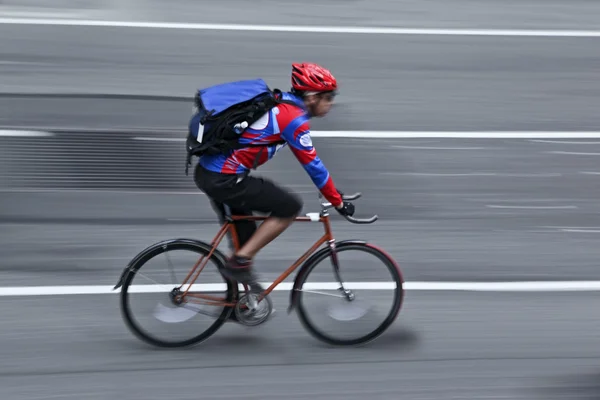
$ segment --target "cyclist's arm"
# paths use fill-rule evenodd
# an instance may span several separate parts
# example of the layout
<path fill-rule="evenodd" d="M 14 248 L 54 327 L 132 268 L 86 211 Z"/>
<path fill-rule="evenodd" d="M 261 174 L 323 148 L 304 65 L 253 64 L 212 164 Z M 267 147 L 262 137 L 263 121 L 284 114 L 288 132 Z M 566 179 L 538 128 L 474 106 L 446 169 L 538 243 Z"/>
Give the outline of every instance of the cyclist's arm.
<path fill-rule="evenodd" d="M 282 138 L 287 141 L 292 152 L 308 174 L 313 182 L 327 200 L 336 207 L 341 206 L 343 202 L 342 198 L 338 192 L 328 170 L 318 156 L 311 139 L 308 121 L 305 117 L 299 116 L 291 122 L 281 134 Z"/>

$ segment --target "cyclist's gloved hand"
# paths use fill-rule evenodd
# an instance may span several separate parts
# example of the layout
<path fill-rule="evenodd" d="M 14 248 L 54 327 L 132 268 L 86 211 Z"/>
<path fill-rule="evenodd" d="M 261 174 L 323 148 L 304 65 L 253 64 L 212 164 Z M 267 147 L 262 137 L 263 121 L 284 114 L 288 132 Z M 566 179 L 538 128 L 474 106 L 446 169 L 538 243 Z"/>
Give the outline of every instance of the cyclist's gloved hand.
<path fill-rule="evenodd" d="M 350 202 L 344 201 L 341 206 L 337 207 L 336 206 L 336 210 L 342 215 L 347 216 L 353 216 L 355 209 L 354 205 Z"/>

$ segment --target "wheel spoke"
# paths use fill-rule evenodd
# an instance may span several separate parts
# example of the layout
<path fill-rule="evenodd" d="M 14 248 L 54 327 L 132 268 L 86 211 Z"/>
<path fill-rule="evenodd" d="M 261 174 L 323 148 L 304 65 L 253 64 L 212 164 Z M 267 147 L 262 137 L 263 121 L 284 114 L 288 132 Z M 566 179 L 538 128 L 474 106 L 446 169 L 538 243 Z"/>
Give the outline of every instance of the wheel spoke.
<path fill-rule="evenodd" d="M 170 258 L 167 251 L 166 253 L 165 251 L 165 256 L 169 265 L 170 270 L 173 284 L 176 284 L 176 280 L 177 281 L 174 268 Z"/>
<path fill-rule="evenodd" d="M 296 291 L 300 292 L 309 293 L 320 294 L 326 296 L 341 298 L 345 298 L 346 296 L 344 295 L 328 293 L 323 292 L 319 291 L 312 290 L 296 289 Z"/>
<path fill-rule="evenodd" d="M 134 271 L 134 275 L 143 277 L 144 278 L 151 282 L 152 282 L 158 286 L 163 287 L 168 291 L 170 292 L 173 288 L 174 287 L 168 287 L 147 276 L 146 275 L 141 273 L 138 271 Z"/>

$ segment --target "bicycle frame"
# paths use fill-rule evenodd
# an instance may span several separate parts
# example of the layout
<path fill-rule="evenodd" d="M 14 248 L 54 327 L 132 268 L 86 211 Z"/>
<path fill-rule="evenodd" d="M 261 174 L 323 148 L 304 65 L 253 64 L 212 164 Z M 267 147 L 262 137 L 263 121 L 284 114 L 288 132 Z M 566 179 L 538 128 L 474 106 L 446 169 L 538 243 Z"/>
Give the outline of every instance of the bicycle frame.
<path fill-rule="evenodd" d="M 212 303 L 203 302 L 202 304 L 233 307 L 236 303 L 227 303 L 219 299 L 212 296 L 193 293 L 189 293 L 189 291 L 210 258 L 227 233 L 231 235 L 233 245 L 235 250 L 239 250 L 239 243 L 236 229 L 234 222 L 239 220 L 264 221 L 269 217 L 263 216 L 245 216 L 231 215 L 227 219 L 211 242 L 212 248 L 208 255 L 201 257 L 189 273 L 180 287 L 180 288 L 189 283 L 188 289 L 182 292 L 180 296 L 213 301 Z M 259 296 L 258 301 L 260 301 L 266 296 L 270 294 L 274 289 L 278 285 L 300 266 L 323 245 L 328 243 L 331 248 L 335 241 L 332 231 L 328 213 L 325 210 L 320 213 L 310 213 L 303 217 L 296 217 L 294 222 L 319 222 L 323 224 L 324 228 L 324 234 L 301 256 L 287 269 Z M 334 267 L 337 267 L 337 259 L 334 255 Z M 190 279 L 195 272 L 195 275 L 190 283 Z M 337 268 L 334 268 L 337 273 Z M 206 258 L 204 262 L 201 261 Z"/>
<path fill-rule="evenodd" d="M 312 335 L 330 344 L 339 345 L 352 345 L 369 342 L 383 333 L 391 324 L 399 312 L 403 299 L 402 276 L 396 262 L 383 251 L 363 240 L 334 240 L 328 209 L 335 207 L 330 203 L 321 201 L 321 211 L 307 214 L 293 219 L 299 222 L 319 222 L 323 224 L 324 232 L 308 249 L 256 298 L 248 293 L 248 288 L 245 284 L 246 293 L 238 291 L 238 285 L 235 281 L 227 280 L 225 297 L 213 296 L 191 292 L 195 282 L 210 258 L 215 258 L 219 269 L 223 268 L 227 257 L 218 247 L 227 233 L 231 235 L 231 247 L 234 252 L 239 250 L 240 245 L 235 222 L 240 220 L 265 221 L 270 216 L 232 215 L 227 206 L 225 219 L 210 243 L 200 240 L 181 238 L 160 241 L 149 246 L 135 256 L 123 271 L 113 290 L 123 287 L 120 305 L 126 323 L 133 332 L 145 342 L 162 347 L 179 347 L 200 343 L 215 333 L 219 327 L 230 320 L 231 313 L 235 311 L 236 320 L 244 325 L 255 326 L 268 319 L 272 310 L 272 301 L 268 296 L 278 285 L 295 271 L 299 269 L 290 291 L 290 303 L 288 314 L 297 309 L 299 317 L 302 323 Z M 307 317 L 302 295 L 305 284 L 311 272 L 325 259 L 330 258 L 334 274 L 339 284 L 337 291 L 342 293 L 349 302 L 355 300 L 354 291 L 345 288 L 341 276 L 338 254 L 347 250 L 371 254 L 378 258 L 391 273 L 397 286 L 393 307 L 385 320 L 372 331 L 360 337 L 351 339 L 341 339 L 322 332 Z M 175 341 L 167 341 L 155 337 L 147 333 L 138 325 L 133 317 L 128 304 L 128 290 L 135 275 L 148 261 L 170 250 L 183 250 L 196 253 L 199 258 L 187 275 L 183 283 L 170 291 L 171 302 L 181 306 L 185 297 L 190 297 L 188 301 L 231 308 L 220 311 L 216 314 L 192 307 L 189 310 L 218 318 L 209 328 L 191 339 Z M 337 210 L 347 221 L 358 224 L 371 224 L 378 219 L 377 215 L 363 219 L 353 217 L 352 207 L 346 206 Z M 348 196 L 340 193 L 344 201 L 360 198 L 360 193 Z M 246 309 L 257 315 L 254 320 L 243 316 Z M 267 302 L 266 309 L 270 314 L 263 314 L 264 308 L 258 304 L 262 300 Z M 213 288 L 213 284 L 199 285 Z M 188 288 L 184 291 L 183 286 L 187 284 Z"/>

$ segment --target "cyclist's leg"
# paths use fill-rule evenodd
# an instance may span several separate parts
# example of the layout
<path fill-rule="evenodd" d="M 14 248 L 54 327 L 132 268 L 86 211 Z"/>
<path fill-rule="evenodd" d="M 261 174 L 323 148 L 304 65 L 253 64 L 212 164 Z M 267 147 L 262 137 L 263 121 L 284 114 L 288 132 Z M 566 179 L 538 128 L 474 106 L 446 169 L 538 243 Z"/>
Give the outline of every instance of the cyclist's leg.
<path fill-rule="evenodd" d="M 302 199 L 267 179 L 249 176 L 241 182 L 244 189 L 243 196 L 240 196 L 243 206 L 258 212 L 269 214 L 268 218 L 264 221 L 250 238 L 233 256 L 227 266 L 232 277 L 240 282 L 249 283 L 256 282 L 257 278 L 252 271 L 252 260 L 258 252 L 277 237 L 291 225 L 303 206 Z M 238 204 L 232 198 L 227 204 Z"/>
<path fill-rule="evenodd" d="M 257 252 L 277 237 L 293 222 L 295 217 L 300 211 L 303 205 L 301 199 L 297 196 L 266 179 L 248 176 L 241 180 L 234 176 L 225 176 L 205 170 L 199 166 L 196 171 L 196 182 L 197 186 L 215 200 L 226 204 L 232 208 L 239 208 L 261 212 L 270 215 L 237 253 L 231 259 L 227 266 L 232 278 L 244 283 L 255 282 L 256 278 L 252 272 L 252 260 Z"/>
<path fill-rule="evenodd" d="M 208 196 L 211 206 L 217 215 L 220 224 L 225 224 L 225 204 L 229 198 L 236 195 L 239 191 L 237 184 L 238 175 L 233 175 L 221 174 L 205 170 L 199 165 L 197 165 L 194 172 L 194 179 L 196 186 Z M 254 233 L 257 228 L 256 221 L 239 220 L 234 222 L 236 230 L 239 246 L 243 246 Z M 228 204 L 230 213 L 234 215 L 252 215 L 252 210 L 245 207 Z M 234 251 L 233 241 L 230 235 L 227 234 L 230 250 Z"/>
<path fill-rule="evenodd" d="M 266 219 L 244 245 L 240 245 L 240 249 L 236 252 L 236 256 L 247 259 L 253 259 L 258 252 L 260 250 L 276 238 L 291 225 L 294 221 L 295 216 L 285 218 L 279 217 L 271 216 Z"/>
<path fill-rule="evenodd" d="M 234 222 L 236 228 L 235 230 L 239 246 L 243 246 L 254 233 L 257 229 L 256 222 L 244 220 L 238 220 Z M 225 222 L 225 216 L 226 214 L 225 205 L 209 197 L 211 205 L 218 217 L 219 223 L 224 224 Z M 230 213 L 233 215 L 252 215 L 252 212 L 248 210 L 230 207 Z M 232 253 L 235 251 L 234 244 L 231 236 L 229 232 L 227 235 L 229 245 Z M 236 313 L 231 313 L 229 319 L 234 321 L 239 322 L 235 314 Z"/>
<path fill-rule="evenodd" d="M 243 220 L 236 220 L 234 224 L 239 247 L 243 246 L 257 230 L 257 225 L 255 221 Z M 225 224 L 225 205 L 209 197 L 211 205 L 217 215 L 220 224 Z M 234 208 L 230 207 L 231 214 L 236 215 L 253 215 L 252 210 L 249 210 L 241 208 Z M 232 252 L 236 249 L 234 249 L 233 241 L 230 234 L 227 234 L 229 246 Z"/>

